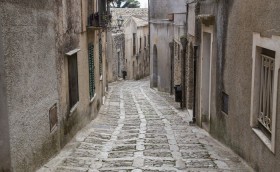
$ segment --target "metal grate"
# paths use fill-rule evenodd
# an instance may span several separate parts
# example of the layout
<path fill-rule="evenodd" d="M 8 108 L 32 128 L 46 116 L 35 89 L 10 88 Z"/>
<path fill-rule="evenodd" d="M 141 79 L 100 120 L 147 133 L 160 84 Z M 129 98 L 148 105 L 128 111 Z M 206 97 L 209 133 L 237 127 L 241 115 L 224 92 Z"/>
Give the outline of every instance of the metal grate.
<path fill-rule="evenodd" d="M 258 119 L 259 123 L 265 127 L 271 134 L 272 128 L 271 129 L 272 124 L 272 107 L 273 103 L 272 102 L 273 92 L 274 74 L 274 70 L 275 62 L 274 58 L 262 54 L 261 57 L 261 78 L 260 97 L 260 111 Z"/>
<path fill-rule="evenodd" d="M 88 48 L 89 67 L 89 88 L 90 98 L 93 98 L 95 93 L 95 81 L 94 76 L 95 78 L 94 65 L 94 47 L 93 43 L 89 43 Z"/>

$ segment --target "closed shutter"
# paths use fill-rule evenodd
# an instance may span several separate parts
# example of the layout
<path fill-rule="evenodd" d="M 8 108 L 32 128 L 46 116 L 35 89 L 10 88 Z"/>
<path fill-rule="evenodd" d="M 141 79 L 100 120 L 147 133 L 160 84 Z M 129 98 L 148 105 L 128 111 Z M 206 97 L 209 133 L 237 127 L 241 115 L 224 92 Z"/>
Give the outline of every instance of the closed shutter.
<path fill-rule="evenodd" d="M 89 67 L 89 88 L 90 98 L 93 98 L 95 93 L 95 81 L 94 77 L 95 79 L 94 66 L 94 47 L 93 43 L 90 43 L 88 46 L 88 55 L 89 61 L 88 59 Z"/>
<path fill-rule="evenodd" d="M 102 62 L 102 40 L 100 37 L 99 42 L 99 71 L 100 77 L 102 74 L 103 65 Z"/>

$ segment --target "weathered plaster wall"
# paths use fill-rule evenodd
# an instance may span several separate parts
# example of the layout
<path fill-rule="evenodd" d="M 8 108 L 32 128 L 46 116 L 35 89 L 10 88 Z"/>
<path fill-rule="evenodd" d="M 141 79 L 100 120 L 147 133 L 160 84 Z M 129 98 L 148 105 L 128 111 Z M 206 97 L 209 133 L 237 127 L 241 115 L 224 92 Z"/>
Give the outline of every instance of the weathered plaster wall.
<path fill-rule="evenodd" d="M 11 164 L 10 151 L 10 147 L 9 128 L 8 114 L 7 101 L 6 83 L 6 79 L 5 68 L 6 68 L 5 63 L 5 58 L 3 49 L 2 26 L 2 20 L 0 20 L 0 97 L 1 95 L 0 104 L 0 153 L 0 171 L 9 171 L 10 169 Z"/>
<path fill-rule="evenodd" d="M 180 49 L 181 45 L 179 42 L 175 41 L 174 42 L 174 52 L 173 50 L 174 54 L 174 85 L 180 85 L 181 83 L 181 56 L 180 58 L 181 54 L 180 56 L 181 48 Z"/>
<path fill-rule="evenodd" d="M 172 73 L 171 62 L 171 53 L 169 43 L 173 43 L 174 39 L 175 38 L 179 39 L 180 35 L 184 35 L 184 29 L 182 33 L 180 28 L 184 28 L 184 25 L 187 18 L 183 15 L 179 15 L 178 13 L 184 13 L 186 10 L 185 6 L 187 1 L 181 0 L 175 2 L 170 0 L 149 0 L 150 14 L 150 55 L 151 59 L 150 62 L 151 68 L 150 66 L 151 74 L 151 86 L 153 85 L 154 79 L 158 79 L 158 89 L 161 91 L 170 92 L 173 86 L 170 81 Z M 158 58 L 158 66 L 161 66 L 158 69 L 158 77 L 154 76 L 153 69 L 153 48 L 155 44 L 157 46 Z M 175 69 L 174 74 L 174 78 L 175 82 L 173 83 L 177 83 L 180 81 L 178 76 L 182 76 Z M 168 14 L 172 13 L 177 13 L 174 16 L 174 21 L 166 21 Z M 178 61 L 178 57 L 175 56 L 174 63 L 175 68 Z"/>
<path fill-rule="evenodd" d="M 114 67 L 111 65 L 115 65 L 116 62 L 114 61 L 117 60 L 113 58 L 114 45 L 113 40 L 112 32 L 107 32 L 107 59 L 106 59 L 108 66 L 106 73 L 107 73 L 108 83 L 113 82 L 117 80 L 117 78 L 114 71 Z"/>
<path fill-rule="evenodd" d="M 154 52 L 153 48 L 155 44 L 157 48 L 157 54 L 158 58 L 157 62 L 158 68 L 158 75 L 154 77 L 152 76 L 154 75 L 153 70 L 154 61 L 152 60 L 151 61 L 150 66 L 151 64 L 151 81 L 156 78 L 158 82 L 158 89 L 161 91 L 169 92 L 170 90 L 170 72 L 171 68 L 170 59 L 170 50 L 169 43 L 174 41 L 173 40 L 174 36 L 174 32 L 173 27 L 171 23 L 151 23 L 150 25 L 151 29 L 151 33 L 150 34 L 151 38 L 150 43 L 151 41 L 150 48 L 150 53 L 151 59 L 153 59 Z"/>
<path fill-rule="evenodd" d="M 111 82 L 116 81 L 120 76 L 122 79 L 122 71 L 125 70 L 126 70 L 125 67 L 125 37 L 123 33 L 118 33 L 116 34 L 112 33 L 108 33 L 110 34 L 108 42 L 108 49 L 110 54 L 107 58 L 108 62 L 108 66 L 109 65 L 107 70 L 108 74 L 108 81 Z"/>
<path fill-rule="evenodd" d="M 236 152 L 244 158 L 257 171 L 277 171 L 280 167 L 280 159 L 279 155 L 280 151 L 279 145 L 280 141 L 280 137 L 278 137 L 280 133 L 279 126 L 280 121 L 277 115 L 276 137 L 276 151 L 274 155 L 258 137 L 253 131 L 250 125 L 251 88 L 252 80 L 252 54 L 253 32 L 261 33 L 262 36 L 270 37 L 272 35 L 279 35 L 280 31 L 280 24 L 278 19 L 280 8 L 280 2 L 276 0 L 266 1 L 257 0 L 252 3 L 251 1 L 233 0 L 227 1 L 221 0 L 217 2 L 209 0 L 201 4 L 201 14 L 211 14 L 215 15 L 213 51 L 213 59 L 212 86 L 211 95 L 212 99 L 211 108 L 211 134 L 231 147 Z M 229 111 L 228 115 L 221 113 L 221 91 L 224 90 L 229 96 Z M 279 100 L 277 104 L 278 109 L 277 114 L 279 114 Z M 278 91 L 278 101 L 279 99 L 279 89 Z"/>
<path fill-rule="evenodd" d="M 3 36 L 3 44 L 7 94 L 7 104 L 9 115 L 9 127 L 12 167 L 12 171 L 19 171 L 21 170 L 32 171 L 44 161 L 50 157 L 57 151 L 59 144 L 57 132 L 50 134 L 49 120 L 48 115 L 49 110 L 54 104 L 58 102 L 57 81 L 56 72 L 56 54 L 55 47 L 56 43 L 55 21 L 54 5 L 53 1 L 47 1 L 43 0 L 35 1 L 30 1 L 25 0 L 21 1 L 1 1 L 0 10 L 1 21 Z"/>
<path fill-rule="evenodd" d="M 12 1 L 0 1 L 1 33 L 5 33 L 0 38 L 1 52 L 3 63 L 0 64 L 0 80 L 1 84 L 0 91 L 2 98 L 0 103 L 1 109 L 1 120 L 4 124 L 0 126 L 2 132 L 0 136 L 1 152 L 1 169 L 3 164 L 6 169 L 9 165 L 9 151 L 11 155 L 11 161 L 12 171 L 34 171 L 48 160 L 52 156 L 57 152 L 85 125 L 95 118 L 102 104 L 105 93 L 106 79 L 105 69 L 106 43 L 106 36 L 104 32 L 99 35 L 102 37 L 102 62 L 103 67 L 102 74 L 99 74 L 98 43 L 99 34 L 95 31 L 91 30 L 82 29 L 86 21 L 81 20 L 82 6 L 81 2 L 76 0 L 42 1 Z M 69 99 L 68 72 L 68 58 L 65 53 L 77 48 L 82 49 L 77 53 L 78 65 L 79 101 L 75 110 L 70 114 Z M 96 95 L 94 99 L 90 102 L 89 91 L 88 48 L 89 41 L 93 42 L 95 47 L 95 73 Z M 52 132 L 50 132 L 49 116 L 49 110 L 56 102 L 58 106 L 58 127 Z M 6 140 L 10 134 L 10 140 Z M 1 138 L 6 139 L 3 143 Z M 2 155 L 6 157 L 3 161 Z M 6 149 L 3 153 L 2 148 Z"/>
<path fill-rule="evenodd" d="M 135 73 L 134 74 L 133 61 L 135 66 L 136 57 L 133 54 L 133 33 L 135 33 L 137 32 L 137 28 L 134 24 L 132 20 L 130 19 L 127 23 L 126 22 L 124 26 L 125 40 L 125 57 L 127 73 L 127 79 L 134 79 Z"/>
<path fill-rule="evenodd" d="M 148 52 L 148 48 L 146 47 L 145 49 L 144 44 L 145 39 L 144 38 L 145 36 L 148 37 L 148 27 L 147 25 L 145 26 L 137 27 L 137 44 L 138 56 L 136 60 L 137 68 L 138 68 L 136 72 L 136 79 L 140 79 L 145 77 L 149 75 L 149 67 L 150 69 L 149 63 L 145 63 L 148 61 L 147 56 Z M 146 45 L 148 44 L 148 41 L 146 38 Z M 141 42 L 141 46 L 140 45 L 140 37 L 142 41 Z M 140 50 L 140 46 L 141 48 Z"/>
<path fill-rule="evenodd" d="M 78 129 L 80 123 L 74 121 L 78 121 L 79 114 L 79 110 L 74 111 L 74 113 L 70 114 L 69 99 L 68 73 L 68 56 L 66 56 L 66 53 L 77 48 L 80 48 L 80 40 L 81 24 L 78 20 L 81 14 L 78 7 L 80 7 L 78 3 L 72 0 L 70 1 L 62 0 L 57 2 L 56 12 L 57 14 L 57 32 L 56 43 L 58 52 L 57 53 L 58 58 L 57 67 L 58 80 L 59 84 L 58 86 L 59 94 L 59 110 L 60 114 L 59 118 L 60 126 L 61 126 L 60 131 L 62 137 L 60 139 L 60 145 L 64 146 L 72 137 Z M 80 82 L 81 70 L 80 66 L 81 60 L 80 58 L 82 53 L 83 55 L 85 50 L 81 50 L 83 51 L 77 53 L 78 67 L 79 91 L 80 89 Z"/>

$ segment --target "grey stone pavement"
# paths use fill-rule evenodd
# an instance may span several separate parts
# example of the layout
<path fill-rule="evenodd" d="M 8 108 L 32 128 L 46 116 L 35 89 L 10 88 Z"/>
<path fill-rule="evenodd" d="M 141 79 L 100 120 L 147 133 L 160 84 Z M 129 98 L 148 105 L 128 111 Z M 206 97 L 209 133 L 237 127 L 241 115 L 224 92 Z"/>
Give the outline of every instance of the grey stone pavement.
<path fill-rule="evenodd" d="M 63 150 L 40 169 L 37 171 L 42 172 L 54 171 L 59 172 L 67 171 L 72 172 L 113 172 L 117 171 L 122 172 L 155 172 L 164 171 L 168 172 L 187 171 L 193 172 L 204 171 L 212 172 L 221 171 L 253 171 L 250 167 L 245 164 L 241 158 L 240 158 L 230 150 L 209 136 L 208 133 L 196 126 L 189 126 L 190 117 L 187 112 L 179 110 L 179 104 L 175 103 L 173 98 L 167 94 L 158 92 L 149 88 L 149 81 L 147 79 L 138 81 L 124 81 L 111 84 L 105 105 L 101 109 L 98 118 L 92 122 L 78 133 L 75 137 Z"/>

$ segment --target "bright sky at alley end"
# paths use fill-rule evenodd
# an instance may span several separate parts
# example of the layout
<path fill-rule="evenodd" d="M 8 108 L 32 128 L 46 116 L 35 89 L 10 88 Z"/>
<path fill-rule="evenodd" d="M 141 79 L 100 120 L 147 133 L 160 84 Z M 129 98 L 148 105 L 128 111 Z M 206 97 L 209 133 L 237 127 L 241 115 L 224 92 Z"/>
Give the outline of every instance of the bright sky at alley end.
<path fill-rule="evenodd" d="M 141 4 L 141 8 L 148 8 L 148 0 L 138 0 Z"/>

